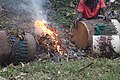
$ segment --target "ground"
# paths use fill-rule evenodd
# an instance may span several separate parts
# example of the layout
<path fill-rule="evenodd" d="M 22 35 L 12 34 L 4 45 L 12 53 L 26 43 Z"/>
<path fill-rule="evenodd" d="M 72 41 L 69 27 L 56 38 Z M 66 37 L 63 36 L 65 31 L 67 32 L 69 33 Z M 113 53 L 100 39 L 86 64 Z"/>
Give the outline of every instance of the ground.
<path fill-rule="evenodd" d="M 80 60 L 71 60 L 67 61 L 63 60 L 62 61 L 58 63 L 54 62 L 38 61 L 33 61 L 26 64 L 20 63 L 19 65 L 15 66 L 11 64 L 10 66 L 3 68 L 0 71 L 0 76 L 1 76 L 9 80 L 120 80 L 120 59 L 116 60 L 104 58 L 95 58 L 87 57 L 87 58 Z M 52 7 L 55 7 L 56 15 L 54 18 L 55 21 L 65 27 L 69 27 L 73 26 L 73 23 L 75 19 L 76 11 L 76 5 L 77 5 L 79 0 L 62 0 L 64 1 L 58 0 L 51 0 L 53 5 Z M 32 28 L 33 25 L 31 21 L 28 20 L 31 19 L 27 17 L 27 19 L 23 16 L 25 15 L 19 15 L 16 13 L 12 13 L 15 12 L 11 10 L 11 12 L 7 11 L 3 11 L 4 14 L 8 14 L 13 18 L 11 15 L 13 15 L 13 14 L 17 16 L 14 16 L 14 20 L 9 19 L 8 16 L 5 15 L 1 17 L 0 15 L 0 26 L 1 30 L 10 30 L 13 28 L 17 29 L 16 28 L 16 26 L 20 26 L 20 30 L 23 25 L 25 29 L 24 30 L 29 26 Z M 20 23 L 28 23 L 26 24 L 22 24 Z M 61 6 L 65 6 L 64 8 Z M 27 31 L 28 32 L 29 32 L 28 28 Z M 15 24 L 12 24 L 13 22 Z M 10 22 L 11 24 L 9 24 Z M 24 22 L 21 22 L 22 21 Z M 30 31 L 31 33 L 31 30 Z"/>
<path fill-rule="evenodd" d="M 95 59 L 89 58 L 87 58 L 83 60 L 77 60 L 63 61 L 59 63 L 49 62 L 45 62 L 37 61 L 31 62 L 28 64 L 21 64 L 17 66 L 13 67 L 9 67 L 0 71 L 0 75 L 7 78 L 11 80 L 120 80 L 120 61 L 116 61 L 104 58 L 99 58 Z"/>

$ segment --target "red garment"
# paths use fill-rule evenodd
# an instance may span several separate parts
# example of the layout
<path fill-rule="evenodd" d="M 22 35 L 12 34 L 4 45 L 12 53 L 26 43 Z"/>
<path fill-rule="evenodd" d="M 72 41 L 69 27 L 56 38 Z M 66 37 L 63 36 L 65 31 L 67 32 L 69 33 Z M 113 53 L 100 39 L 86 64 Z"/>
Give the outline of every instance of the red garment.
<path fill-rule="evenodd" d="M 90 18 L 94 17 L 98 15 L 101 8 L 106 8 L 106 6 L 104 0 L 99 0 L 99 1 L 96 7 L 93 8 L 93 11 L 91 11 L 89 6 L 87 6 L 84 2 L 84 0 L 80 0 L 80 2 L 78 6 L 78 12 L 83 12 L 83 17 L 86 18 Z"/>

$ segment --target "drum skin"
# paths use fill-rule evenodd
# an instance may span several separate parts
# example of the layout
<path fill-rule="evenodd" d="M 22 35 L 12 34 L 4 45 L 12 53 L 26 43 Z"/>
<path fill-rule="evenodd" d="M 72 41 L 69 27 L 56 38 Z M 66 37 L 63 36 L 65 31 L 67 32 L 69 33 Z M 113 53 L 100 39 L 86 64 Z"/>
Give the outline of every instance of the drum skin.
<path fill-rule="evenodd" d="M 29 56 L 27 60 L 28 61 L 34 60 L 35 59 L 36 49 L 36 42 L 34 37 L 33 36 L 33 35 L 26 33 L 26 35 L 25 36 L 28 42 L 28 49 L 30 53 L 28 56 Z"/>

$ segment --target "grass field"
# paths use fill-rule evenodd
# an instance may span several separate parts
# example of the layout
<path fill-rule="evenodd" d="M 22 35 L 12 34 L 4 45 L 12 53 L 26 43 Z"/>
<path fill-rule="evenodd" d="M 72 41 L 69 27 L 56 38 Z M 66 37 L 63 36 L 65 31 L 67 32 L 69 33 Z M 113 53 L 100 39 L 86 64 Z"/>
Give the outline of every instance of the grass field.
<path fill-rule="evenodd" d="M 15 66 L 16 67 L 8 67 L 6 71 L 2 70 L 0 72 L 0 76 L 10 79 L 15 80 L 120 80 L 120 63 L 119 61 L 115 61 L 103 58 L 94 59 L 86 58 L 88 59 L 80 60 L 81 61 L 75 60 L 65 61 L 59 62 L 61 63 L 47 62 L 35 61 L 28 64 Z"/>

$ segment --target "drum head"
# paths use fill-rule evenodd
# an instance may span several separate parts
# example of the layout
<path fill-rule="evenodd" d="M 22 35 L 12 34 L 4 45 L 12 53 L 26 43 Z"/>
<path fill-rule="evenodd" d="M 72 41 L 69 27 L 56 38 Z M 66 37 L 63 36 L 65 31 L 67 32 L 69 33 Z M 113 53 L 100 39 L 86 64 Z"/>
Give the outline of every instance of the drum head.
<path fill-rule="evenodd" d="M 86 48 L 88 44 L 89 38 L 89 30 L 87 26 L 84 22 L 80 21 L 81 22 L 78 22 L 76 27 L 75 28 L 73 32 L 73 39 L 78 48 Z"/>

